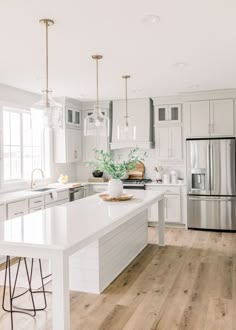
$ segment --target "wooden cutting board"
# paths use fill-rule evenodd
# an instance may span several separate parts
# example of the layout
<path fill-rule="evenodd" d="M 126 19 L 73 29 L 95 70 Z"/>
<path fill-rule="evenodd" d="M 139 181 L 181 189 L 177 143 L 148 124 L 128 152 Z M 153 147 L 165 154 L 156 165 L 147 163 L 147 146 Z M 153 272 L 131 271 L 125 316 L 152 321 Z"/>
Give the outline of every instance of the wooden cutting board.
<path fill-rule="evenodd" d="M 135 180 L 142 179 L 144 178 L 145 170 L 145 166 L 142 162 L 138 162 L 135 167 L 135 169 L 128 171 L 128 173 L 129 177 L 127 178 Z"/>

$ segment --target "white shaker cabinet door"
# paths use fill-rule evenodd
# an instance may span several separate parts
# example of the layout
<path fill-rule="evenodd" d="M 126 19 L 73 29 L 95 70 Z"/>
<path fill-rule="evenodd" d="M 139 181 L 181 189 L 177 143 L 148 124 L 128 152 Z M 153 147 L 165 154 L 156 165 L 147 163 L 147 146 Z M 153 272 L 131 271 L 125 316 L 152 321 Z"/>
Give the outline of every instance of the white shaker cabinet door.
<path fill-rule="evenodd" d="M 166 127 L 156 127 L 155 132 L 155 147 L 157 150 L 157 154 L 159 159 L 168 159 L 170 156 L 169 137 L 169 127 L 165 126 Z"/>
<path fill-rule="evenodd" d="M 200 137 L 209 136 L 210 132 L 210 102 L 208 101 L 197 101 L 195 102 L 191 102 L 187 105 L 189 105 L 189 135 L 195 137 Z"/>
<path fill-rule="evenodd" d="M 2 204 L 1 206 L 0 204 L 0 221 L 5 221 L 7 218 L 6 209 L 6 205 Z"/>
<path fill-rule="evenodd" d="M 168 222 L 181 222 L 180 210 L 180 195 L 175 195 L 167 194 L 169 195 L 165 195 L 164 205 L 165 209 L 165 221 Z"/>
<path fill-rule="evenodd" d="M 225 135 L 229 136 L 234 135 L 234 106 L 233 99 L 224 99 L 220 100 L 214 100 L 210 102 L 210 106 L 211 128 L 211 135 L 217 135 L 217 136 L 221 135 Z"/>
<path fill-rule="evenodd" d="M 81 159 L 82 151 L 81 130 L 72 129 L 66 129 L 66 140 L 67 158 L 67 162 L 75 162 L 80 160 Z"/>
<path fill-rule="evenodd" d="M 180 126 L 171 126 L 173 127 L 169 127 L 169 158 L 175 160 L 181 160 L 182 158 L 182 127 Z"/>

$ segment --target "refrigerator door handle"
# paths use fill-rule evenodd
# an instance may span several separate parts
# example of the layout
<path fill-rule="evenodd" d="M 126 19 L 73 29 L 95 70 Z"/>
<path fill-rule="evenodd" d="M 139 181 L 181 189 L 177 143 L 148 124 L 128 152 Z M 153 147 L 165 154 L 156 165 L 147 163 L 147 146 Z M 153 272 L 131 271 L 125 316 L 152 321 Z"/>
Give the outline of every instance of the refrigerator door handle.
<path fill-rule="evenodd" d="M 208 184 L 208 188 L 211 193 L 211 165 L 210 160 L 211 162 L 210 152 L 210 148 L 211 146 L 209 142 L 208 147 L 208 156 L 207 154 L 208 162 L 208 166 L 207 164 L 208 169 L 207 178 Z"/>
<path fill-rule="evenodd" d="M 236 201 L 236 197 L 212 197 L 212 198 L 200 196 L 196 197 L 190 197 L 189 195 L 188 199 L 190 200 L 205 201 Z"/>
<path fill-rule="evenodd" d="M 210 144 L 210 190 L 212 191 L 214 188 L 213 184 L 214 180 L 214 171 L 213 156 L 213 144 Z"/>

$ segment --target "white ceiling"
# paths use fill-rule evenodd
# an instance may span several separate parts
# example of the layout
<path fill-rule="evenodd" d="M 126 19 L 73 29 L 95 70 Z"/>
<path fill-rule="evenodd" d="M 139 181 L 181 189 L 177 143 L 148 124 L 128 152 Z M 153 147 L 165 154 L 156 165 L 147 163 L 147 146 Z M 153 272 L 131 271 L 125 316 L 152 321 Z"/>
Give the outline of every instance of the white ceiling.
<path fill-rule="evenodd" d="M 172 95 L 184 91 L 230 88 L 236 88 L 236 0 L 90 0 L 0 0 L 1 57 L 0 66 L 0 82 L 30 91 L 40 92 L 44 85 L 44 27 L 37 22 L 41 18 L 53 18 L 56 24 L 50 28 L 50 86 L 56 96 L 68 96 L 86 100 L 95 98 L 95 63 L 91 58 L 92 53 L 101 53 L 105 57 L 100 63 L 100 99 L 124 98 L 124 83 L 120 76 L 126 72 L 132 76 L 129 82 L 129 97 L 139 97 Z M 160 24 L 143 24 L 142 17 L 152 14 L 160 16 Z M 178 62 L 188 62 L 187 66 L 180 68 L 172 65 Z"/>

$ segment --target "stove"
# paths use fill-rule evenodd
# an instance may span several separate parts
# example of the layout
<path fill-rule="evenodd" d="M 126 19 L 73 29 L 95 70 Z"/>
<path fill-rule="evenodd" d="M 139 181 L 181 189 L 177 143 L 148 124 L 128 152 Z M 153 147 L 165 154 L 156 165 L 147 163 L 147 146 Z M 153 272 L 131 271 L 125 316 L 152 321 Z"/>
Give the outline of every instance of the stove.
<path fill-rule="evenodd" d="M 146 183 L 149 183 L 153 181 L 150 179 L 122 179 L 124 189 L 140 189 L 145 190 L 145 187 Z"/>

